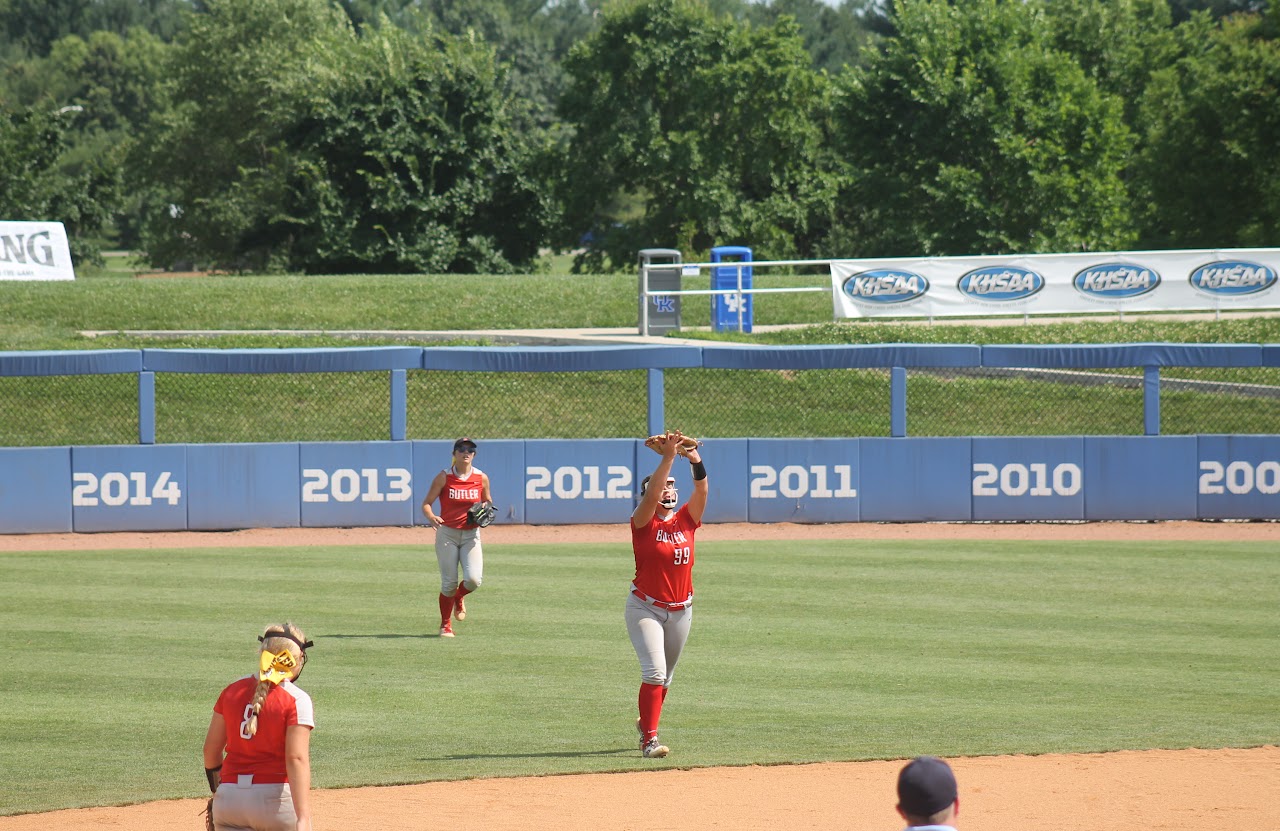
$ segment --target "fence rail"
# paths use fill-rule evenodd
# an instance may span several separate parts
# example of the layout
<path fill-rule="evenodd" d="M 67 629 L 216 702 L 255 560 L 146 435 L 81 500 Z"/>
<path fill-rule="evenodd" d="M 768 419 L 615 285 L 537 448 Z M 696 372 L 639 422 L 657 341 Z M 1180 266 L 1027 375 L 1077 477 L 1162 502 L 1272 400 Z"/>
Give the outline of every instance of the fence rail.
<path fill-rule="evenodd" d="M 425 439 L 471 434 L 500 438 L 620 438 L 652 433 L 670 424 L 698 434 L 734 437 L 803 437 L 1015 435 L 1163 435 L 1280 433 L 1280 345 L 1153 344 L 1010 346 L 891 344 L 872 346 L 365 347 L 340 349 L 126 350 L 0 353 L 0 446 Z"/>

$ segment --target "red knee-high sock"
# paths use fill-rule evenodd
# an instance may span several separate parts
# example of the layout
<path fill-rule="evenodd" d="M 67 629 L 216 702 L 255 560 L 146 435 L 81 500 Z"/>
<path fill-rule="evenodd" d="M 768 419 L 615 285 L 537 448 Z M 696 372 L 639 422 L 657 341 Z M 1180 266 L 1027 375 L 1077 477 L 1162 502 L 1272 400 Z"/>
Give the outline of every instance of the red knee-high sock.
<path fill-rule="evenodd" d="M 669 690 L 669 687 L 663 685 L 662 690 L 662 695 L 661 693 L 662 702 L 665 703 L 665 699 Z"/>
<path fill-rule="evenodd" d="M 455 596 L 455 600 L 461 599 L 474 591 L 469 589 L 465 586 L 465 582 L 460 581 Z"/>
<path fill-rule="evenodd" d="M 439 596 L 439 609 L 443 626 L 449 623 L 453 608 L 454 602 L 454 598 L 441 593 Z"/>
<path fill-rule="evenodd" d="M 643 738 L 647 741 L 657 735 L 661 713 L 664 687 L 660 685 L 642 683 L 639 690 L 638 702 L 640 718 L 640 728 Z"/>

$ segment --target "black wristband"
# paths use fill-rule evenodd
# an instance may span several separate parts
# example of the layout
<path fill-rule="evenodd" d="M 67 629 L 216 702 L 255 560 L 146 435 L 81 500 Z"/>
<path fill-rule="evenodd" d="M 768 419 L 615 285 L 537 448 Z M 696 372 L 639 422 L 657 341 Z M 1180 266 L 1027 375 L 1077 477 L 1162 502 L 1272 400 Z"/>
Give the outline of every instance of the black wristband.
<path fill-rule="evenodd" d="M 220 765 L 214 768 L 205 768 L 205 771 L 211 793 L 216 793 L 220 782 L 220 773 L 222 766 Z"/>
<path fill-rule="evenodd" d="M 707 475 L 705 467 L 702 461 L 692 462 L 691 460 L 691 468 L 693 479 L 696 481 L 706 479 Z"/>

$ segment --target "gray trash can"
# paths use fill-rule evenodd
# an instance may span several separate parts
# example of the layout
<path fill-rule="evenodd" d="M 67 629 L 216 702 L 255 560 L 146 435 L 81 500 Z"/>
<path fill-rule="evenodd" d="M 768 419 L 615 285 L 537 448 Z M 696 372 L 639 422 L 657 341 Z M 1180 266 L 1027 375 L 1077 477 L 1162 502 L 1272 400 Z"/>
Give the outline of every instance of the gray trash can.
<path fill-rule="evenodd" d="M 648 297 L 646 302 L 646 284 L 648 291 L 681 291 L 682 260 L 680 250 L 653 248 L 639 251 L 639 282 L 638 286 L 639 314 L 638 332 L 642 335 L 662 335 L 668 332 L 680 330 L 681 297 L 665 295 Z"/>

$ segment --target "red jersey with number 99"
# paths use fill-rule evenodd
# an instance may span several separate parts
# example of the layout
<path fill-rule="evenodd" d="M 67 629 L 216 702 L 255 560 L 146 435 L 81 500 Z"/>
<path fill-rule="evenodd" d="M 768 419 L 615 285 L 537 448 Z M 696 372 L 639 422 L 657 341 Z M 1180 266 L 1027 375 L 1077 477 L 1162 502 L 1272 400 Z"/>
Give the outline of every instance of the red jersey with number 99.
<path fill-rule="evenodd" d="M 227 726 L 227 752 L 221 772 L 221 781 L 235 783 L 239 775 L 253 774 L 256 782 L 278 783 L 286 782 L 285 743 L 287 728 L 292 725 L 315 726 L 312 702 L 308 694 L 289 681 L 274 686 L 268 693 L 258 717 L 257 731 L 252 737 L 248 736 L 247 726 L 251 712 L 250 707 L 258 681 L 255 674 L 234 682 L 222 691 L 213 711 L 222 715 Z"/>
<path fill-rule="evenodd" d="M 686 505 L 664 520 L 655 515 L 648 524 L 639 528 L 632 526 L 633 547 L 636 564 L 636 574 L 633 582 L 637 589 L 655 599 L 670 603 L 685 602 L 693 592 L 691 575 L 694 559 L 694 533 L 702 524 L 693 520 Z"/>

